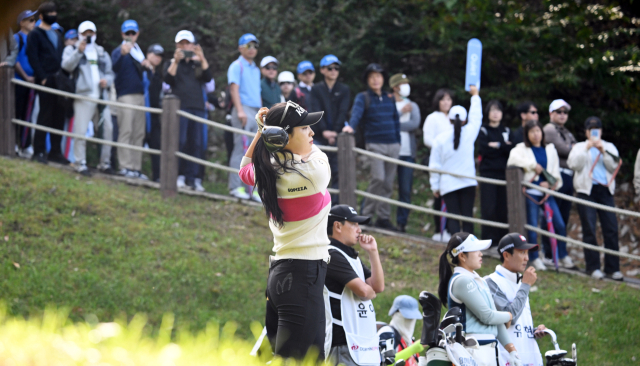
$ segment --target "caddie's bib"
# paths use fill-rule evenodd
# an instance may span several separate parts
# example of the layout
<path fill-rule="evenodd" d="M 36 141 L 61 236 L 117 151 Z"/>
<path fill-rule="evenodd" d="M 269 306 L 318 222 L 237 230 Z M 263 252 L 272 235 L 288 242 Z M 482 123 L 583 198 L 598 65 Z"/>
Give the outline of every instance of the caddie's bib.
<path fill-rule="evenodd" d="M 362 301 L 345 285 L 342 294 L 329 292 L 329 296 L 337 299 L 341 301 L 341 312 L 342 320 L 332 319 L 333 323 L 343 327 L 350 355 L 356 364 L 364 366 L 376 366 L 380 365 L 379 339 L 377 335 L 375 313 L 371 300 Z M 329 249 L 335 249 L 345 257 L 361 280 L 365 281 L 364 272 L 361 262 L 359 258 L 354 259 L 339 249 L 330 245 Z"/>
<path fill-rule="evenodd" d="M 516 322 L 512 322 L 511 326 L 507 329 L 510 335 L 512 341 L 524 366 L 543 366 L 542 357 L 537 343 L 534 336 L 535 329 L 533 324 L 529 301 L 528 297 L 525 306 L 521 314 L 518 318 Z M 520 283 L 515 283 L 506 278 L 497 271 L 488 276 L 497 284 L 500 289 L 506 296 L 509 301 L 513 301 L 520 287 Z M 503 366 L 511 366 L 509 360 L 509 354 L 503 346 L 499 343 L 500 358 L 501 362 L 505 362 Z"/>

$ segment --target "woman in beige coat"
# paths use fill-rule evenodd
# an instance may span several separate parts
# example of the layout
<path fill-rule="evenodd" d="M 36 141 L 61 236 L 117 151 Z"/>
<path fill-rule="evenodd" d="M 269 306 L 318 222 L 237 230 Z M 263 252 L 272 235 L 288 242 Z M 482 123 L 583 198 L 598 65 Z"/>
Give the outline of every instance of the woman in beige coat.
<path fill-rule="evenodd" d="M 545 144 L 543 126 L 537 121 L 528 121 L 524 127 L 524 142 L 518 144 L 511 150 L 507 166 L 518 166 L 524 170 L 524 180 L 529 181 L 543 188 L 556 190 L 563 186 L 559 168 L 559 158 L 554 144 Z M 544 210 L 543 202 L 545 195 L 541 191 L 530 188 L 526 190 L 527 197 L 526 202 L 527 224 L 538 227 L 539 210 Z M 548 203 L 553 213 L 552 221 L 556 235 L 566 236 L 566 227 L 561 215 L 557 204 L 553 196 L 549 196 L 544 203 Z M 538 257 L 538 252 L 529 252 L 529 258 L 536 270 L 546 270 L 545 262 L 552 265 L 552 253 L 550 245 L 544 245 L 545 261 Z M 566 242 L 558 240 L 558 252 L 559 264 L 566 268 L 573 268 L 574 264 L 568 255 L 566 247 Z M 528 242 L 537 244 L 537 233 L 528 230 Z M 545 177 L 544 170 L 557 181 L 552 185 Z"/>

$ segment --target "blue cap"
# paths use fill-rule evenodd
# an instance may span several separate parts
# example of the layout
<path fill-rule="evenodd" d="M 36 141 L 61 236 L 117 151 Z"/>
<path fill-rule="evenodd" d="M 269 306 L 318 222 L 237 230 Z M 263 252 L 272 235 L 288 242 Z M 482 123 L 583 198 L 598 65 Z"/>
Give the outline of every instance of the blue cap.
<path fill-rule="evenodd" d="M 124 21 L 121 27 L 121 32 L 124 33 L 125 33 L 132 30 L 138 32 L 139 30 L 138 23 L 134 20 L 130 19 L 125 21 Z"/>
<path fill-rule="evenodd" d="M 251 42 L 259 43 L 259 42 L 256 36 L 250 33 L 248 33 L 243 35 L 239 38 L 238 45 L 241 46 L 247 44 Z"/>
<path fill-rule="evenodd" d="M 65 39 L 69 39 L 78 38 L 78 34 L 76 29 L 71 29 L 65 33 Z"/>
<path fill-rule="evenodd" d="M 313 65 L 310 61 L 305 60 L 305 61 L 300 62 L 297 67 L 297 73 L 300 74 L 301 74 L 308 70 L 311 70 L 315 72 L 315 69 Z"/>
<path fill-rule="evenodd" d="M 323 57 L 320 62 L 320 67 L 323 67 L 328 66 L 335 63 L 341 65 L 341 63 L 338 58 L 335 55 L 331 54 L 330 54 Z"/>
<path fill-rule="evenodd" d="M 401 295 L 395 298 L 392 306 L 389 312 L 389 316 L 392 316 L 395 312 L 399 311 L 404 318 L 409 319 L 421 319 L 422 315 L 418 307 L 418 301 L 414 298 L 410 296 L 406 295 Z"/>
<path fill-rule="evenodd" d="M 27 18 L 33 17 L 36 13 L 37 15 L 37 11 L 25 10 L 18 15 L 17 21 L 18 25 L 19 25 L 21 21 Z"/>

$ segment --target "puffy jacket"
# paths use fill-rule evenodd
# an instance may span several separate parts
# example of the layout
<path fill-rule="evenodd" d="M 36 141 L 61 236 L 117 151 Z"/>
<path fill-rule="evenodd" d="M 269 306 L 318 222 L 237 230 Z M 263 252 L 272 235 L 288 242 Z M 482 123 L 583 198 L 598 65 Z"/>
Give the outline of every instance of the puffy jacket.
<path fill-rule="evenodd" d="M 527 181 L 537 180 L 538 176 L 535 171 L 535 169 L 538 163 L 531 148 L 526 146 L 523 141 L 516 145 L 511 151 L 507 162 L 507 166 L 516 166 L 522 168 L 524 171 L 524 180 Z M 545 149 L 547 156 L 547 165 L 546 169 L 553 177 L 557 179 L 557 184 L 555 187 L 555 191 L 562 187 L 563 183 L 559 168 L 559 158 L 556 150 L 554 144 L 546 144 Z"/>
<path fill-rule="evenodd" d="M 78 47 L 80 40 L 74 45 L 69 45 L 64 48 L 61 65 L 64 70 L 72 74 L 78 68 L 76 83 L 76 94 L 88 96 L 93 92 L 92 86 L 99 81 L 92 80 L 92 75 L 91 66 L 84 53 L 79 51 Z M 111 58 L 109 54 L 105 52 L 103 46 L 95 45 L 98 57 L 98 66 L 100 78 L 107 80 L 107 88 L 112 86 L 114 79 L 114 75 L 112 68 Z"/>
<path fill-rule="evenodd" d="M 590 174 L 593 164 L 589 151 L 586 147 L 586 140 L 574 145 L 567 160 L 568 167 L 575 172 L 573 179 L 574 188 L 577 192 L 590 195 L 593 184 L 591 174 Z M 619 156 L 617 148 L 611 143 L 602 140 L 604 147 L 606 153 L 601 156 L 606 170 L 607 181 L 609 181 L 618 164 L 610 154 Z M 612 196 L 615 191 L 615 180 L 608 188 Z"/>

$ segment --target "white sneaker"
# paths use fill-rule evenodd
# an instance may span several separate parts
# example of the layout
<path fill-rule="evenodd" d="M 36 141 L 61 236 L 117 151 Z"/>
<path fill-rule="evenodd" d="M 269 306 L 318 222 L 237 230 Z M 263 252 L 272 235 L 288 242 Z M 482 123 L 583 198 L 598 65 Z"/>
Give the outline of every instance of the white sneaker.
<path fill-rule="evenodd" d="M 148 176 L 147 176 L 140 171 L 136 171 L 135 174 L 136 172 L 136 177 L 143 180 L 149 180 Z"/>
<path fill-rule="evenodd" d="M 202 185 L 202 179 L 198 178 L 197 177 L 194 181 L 194 190 L 198 192 L 205 192 L 205 188 Z"/>
<path fill-rule="evenodd" d="M 568 269 L 573 269 L 576 267 L 571 258 L 568 254 L 567 256 L 566 256 L 560 260 L 560 264 L 565 268 Z"/>
<path fill-rule="evenodd" d="M 178 189 L 186 187 L 185 178 L 185 176 L 183 175 L 179 175 L 177 179 L 177 187 Z"/>
<path fill-rule="evenodd" d="M 84 176 L 90 176 L 90 173 L 87 166 L 85 162 L 84 161 L 76 165 L 76 172 Z"/>
<path fill-rule="evenodd" d="M 256 201 L 254 202 L 262 203 L 262 201 L 257 190 L 254 189 L 251 196 L 251 200 Z"/>
<path fill-rule="evenodd" d="M 124 175 L 125 177 L 130 178 L 137 178 L 139 177 L 138 172 L 134 171 L 135 170 L 130 170 L 126 169 L 126 173 Z"/>
<path fill-rule="evenodd" d="M 553 259 L 545 257 L 544 257 L 542 258 L 541 258 L 543 263 L 547 266 L 551 267 L 551 266 L 555 267 L 555 263 L 554 263 Z M 559 264 L 561 264 L 560 262 Z"/>
<path fill-rule="evenodd" d="M 442 231 L 444 232 L 434 234 L 432 238 L 433 240 L 442 242 L 447 243 L 448 243 L 451 237 L 451 236 L 447 231 L 447 230 Z"/>
<path fill-rule="evenodd" d="M 610 275 L 611 279 L 618 281 L 623 281 L 623 275 L 621 271 L 617 271 Z"/>
<path fill-rule="evenodd" d="M 531 265 L 538 271 L 546 271 L 547 269 L 546 265 L 544 263 L 541 258 L 536 258 L 535 260 L 531 262 Z"/>
<path fill-rule="evenodd" d="M 241 187 L 243 186 L 239 187 L 238 187 L 230 191 L 230 195 L 237 198 L 247 200 L 251 198 L 251 197 L 246 191 L 245 187 Z"/>
<path fill-rule="evenodd" d="M 123 168 L 118 171 L 118 175 L 125 176 L 127 176 L 128 172 L 129 172 L 128 169 L 124 168 Z"/>
<path fill-rule="evenodd" d="M 604 278 L 604 275 L 598 268 L 591 273 L 591 277 L 594 279 L 600 280 Z"/>

